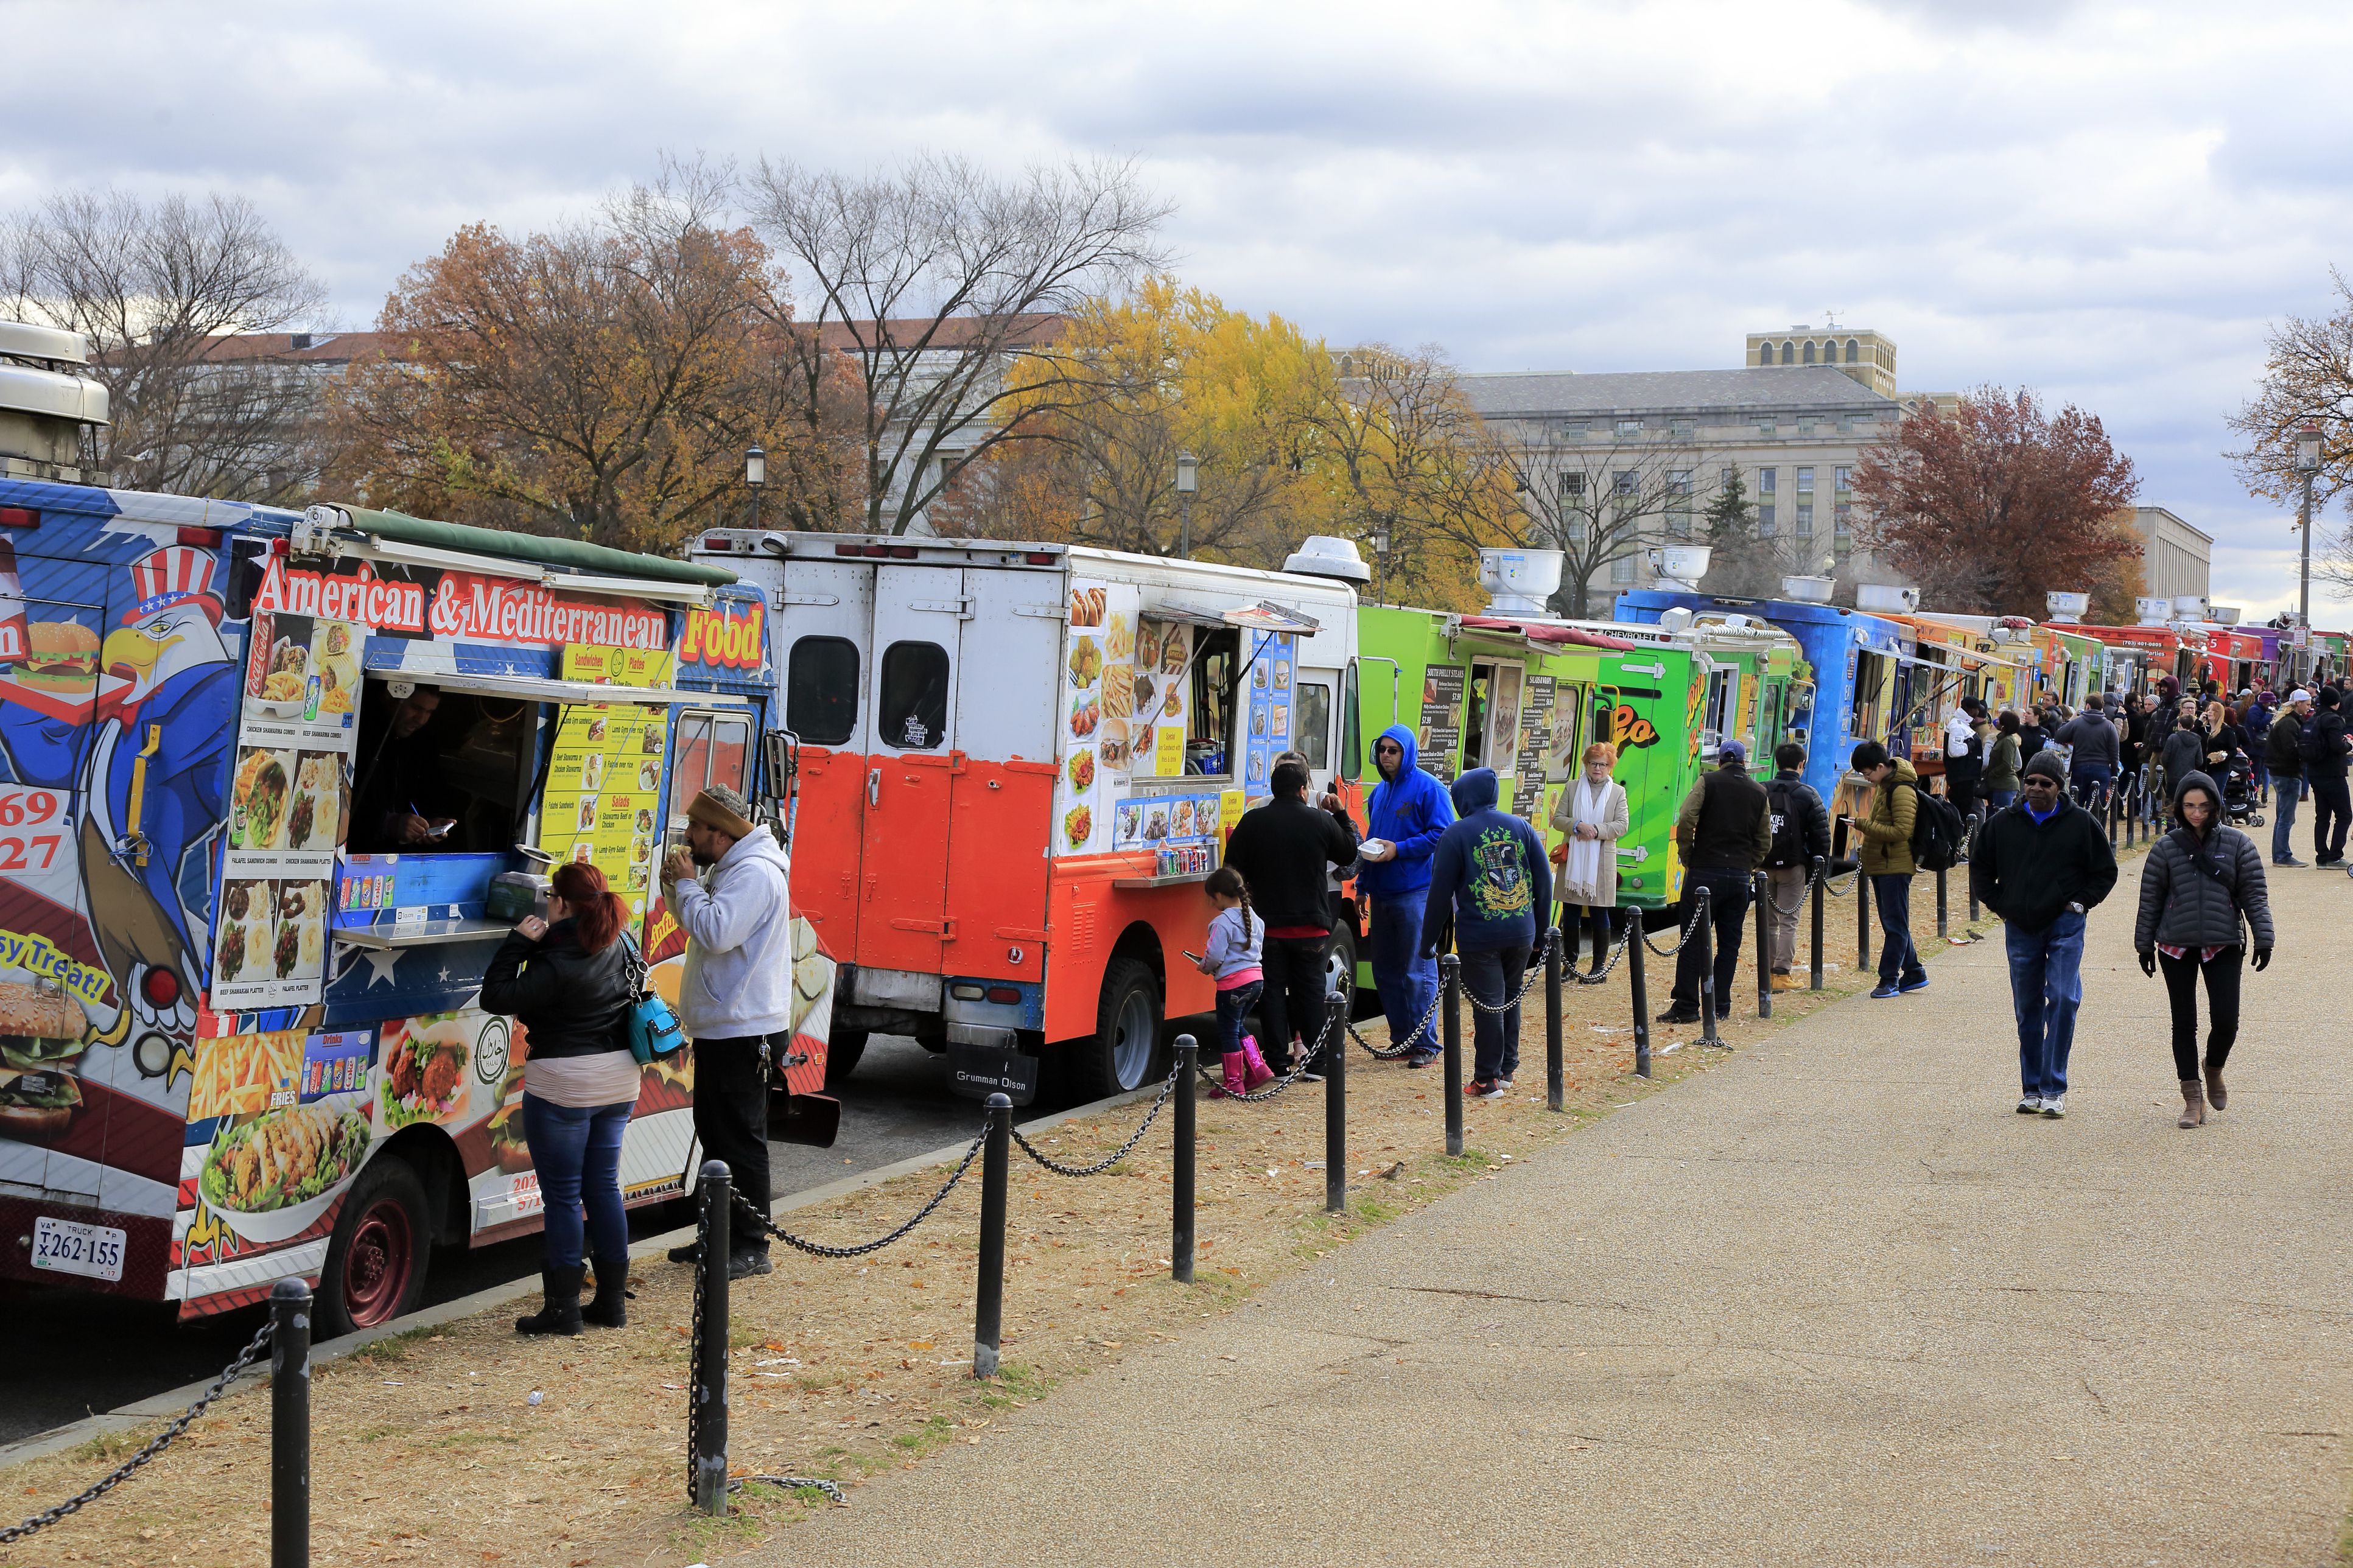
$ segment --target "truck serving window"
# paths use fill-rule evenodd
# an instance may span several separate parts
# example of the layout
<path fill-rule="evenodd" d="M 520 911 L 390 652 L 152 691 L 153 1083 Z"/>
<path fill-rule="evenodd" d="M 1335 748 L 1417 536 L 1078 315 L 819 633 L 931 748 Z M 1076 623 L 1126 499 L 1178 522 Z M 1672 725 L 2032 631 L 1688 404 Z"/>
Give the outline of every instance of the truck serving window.
<path fill-rule="evenodd" d="M 944 743 L 951 666 L 947 653 L 936 644 L 904 640 L 891 645 L 883 654 L 880 667 L 875 737 L 878 743 L 902 750 L 935 750 Z"/>
<path fill-rule="evenodd" d="M 803 637 L 793 645 L 788 663 L 786 726 L 806 744 L 838 745 L 849 740 L 855 731 L 859 703 L 860 650 L 849 639 L 834 637 Z"/>
<path fill-rule="evenodd" d="M 1293 726 L 1294 743 L 1315 772 L 1328 769 L 1331 697 L 1331 687 L 1323 683 L 1301 682 L 1297 689 L 1297 710 Z"/>
<path fill-rule="evenodd" d="M 537 731 L 544 704 L 418 687 L 406 698 L 393 697 L 386 681 L 365 680 L 360 710 L 348 849 L 355 853 L 477 853 L 509 850 L 520 837 L 533 782 Z"/>

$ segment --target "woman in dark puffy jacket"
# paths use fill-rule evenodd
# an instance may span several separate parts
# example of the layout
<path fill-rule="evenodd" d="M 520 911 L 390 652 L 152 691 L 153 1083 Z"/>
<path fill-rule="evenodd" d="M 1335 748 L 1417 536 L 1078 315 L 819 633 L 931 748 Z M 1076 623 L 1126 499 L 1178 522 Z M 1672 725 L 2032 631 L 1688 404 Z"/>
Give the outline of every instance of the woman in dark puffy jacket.
<path fill-rule="evenodd" d="M 575 861 L 558 868 L 553 878 L 549 921 L 527 917 L 501 946 L 486 969 L 479 1005 L 486 1011 L 517 1016 L 528 1033 L 521 1120 L 544 1205 L 543 1309 L 516 1321 L 518 1333 L 577 1335 L 585 1321 L 624 1327 L 629 1243 L 618 1174 L 622 1141 L 639 1088 L 639 1069 L 624 1033 L 633 997 L 628 948 L 619 937 L 627 909 L 594 865 Z M 583 1313 L 584 1209 L 588 1254 L 595 1258 L 596 1294 Z"/>
<path fill-rule="evenodd" d="M 2143 868 L 2135 943 L 2143 972 L 2154 976 L 2162 968 L 2170 1003 L 2172 1047 L 2185 1105 L 2178 1125 L 2186 1129 L 2203 1124 L 2209 1105 L 2219 1111 L 2228 1104 L 2221 1071 L 2238 1029 L 2242 959 L 2252 945 L 2253 968 L 2260 973 L 2270 962 L 2274 939 L 2263 859 L 2251 837 L 2223 823 L 2221 793 L 2204 773 L 2191 770 L 2180 780 L 2174 795 L 2175 827 L 2152 847 Z M 2201 1080 L 2197 1036 L 2196 987 L 2203 975 L 2211 1017 Z M 2252 928 L 2252 944 L 2241 925 Z"/>

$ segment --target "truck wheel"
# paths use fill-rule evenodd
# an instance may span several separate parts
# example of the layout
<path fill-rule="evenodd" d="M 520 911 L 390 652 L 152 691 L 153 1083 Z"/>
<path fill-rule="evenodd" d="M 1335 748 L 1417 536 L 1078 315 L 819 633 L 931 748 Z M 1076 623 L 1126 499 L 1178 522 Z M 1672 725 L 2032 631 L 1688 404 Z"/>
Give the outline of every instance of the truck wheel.
<path fill-rule="evenodd" d="M 323 1341 L 382 1324 L 414 1310 L 423 1294 L 428 1263 L 430 1232 L 425 1190 L 417 1173 L 406 1160 L 393 1154 L 370 1161 L 343 1201 L 326 1257 L 315 1308 Z"/>
<path fill-rule="evenodd" d="M 1335 928 L 1327 957 L 1326 991 L 1338 990 L 1347 998 L 1346 1020 L 1353 1022 L 1358 1016 L 1357 1007 L 1360 998 L 1357 984 L 1357 946 L 1355 932 L 1349 926 L 1343 924 Z"/>
<path fill-rule="evenodd" d="M 850 1077 L 861 1060 L 869 1040 L 869 1031 L 843 1029 L 832 1032 L 828 1038 L 824 1083 L 828 1089 L 838 1087 Z"/>
<path fill-rule="evenodd" d="M 1077 1089 L 1091 1098 L 1104 1098 L 1141 1087 L 1151 1080 L 1157 1056 L 1162 1008 L 1161 990 L 1150 966 L 1134 958 L 1118 958 L 1107 965 L 1099 1004 L 1097 1030 L 1092 1037 L 1071 1043 Z"/>

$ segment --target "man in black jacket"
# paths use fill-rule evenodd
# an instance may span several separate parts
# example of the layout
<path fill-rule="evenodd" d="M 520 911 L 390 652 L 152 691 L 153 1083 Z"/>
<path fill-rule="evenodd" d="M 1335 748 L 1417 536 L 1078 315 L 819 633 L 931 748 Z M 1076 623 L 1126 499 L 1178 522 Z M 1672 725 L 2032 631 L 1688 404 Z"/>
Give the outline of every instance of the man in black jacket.
<path fill-rule="evenodd" d="M 1818 793 L 1801 779 L 1806 749 L 1796 742 L 1783 742 L 1774 752 L 1777 773 L 1766 784 L 1771 846 L 1764 862 L 1771 907 L 1770 989 L 1777 993 L 1797 988 L 1791 972 L 1799 914 L 1805 904 L 1808 883 L 1815 861 L 1827 862 L 1831 841 L 1830 816 Z"/>
<path fill-rule="evenodd" d="M 2343 864 L 2349 816 L 2353 818 L 2353 801 L 2348 801 L 2347 723 L 2340 708 L 2340 693 L 2335 687 L 2324 687 L 2319 694 L 2318 710 L 2312 721 L 2312 734 L 2305 759 L 2305 776 L 2314 802 L 2313 825 L 2316 865 L 2327 867 Z"/>
<path fill-rule="evenodd" d="M 2293 857 L 2292 837 L 2296 811 L 2304 793 L 2304 765 L 2301 752 L 2303 728 L 2308 721 L 2314 707 L 2310 691 L 2301 688 L 2295 689 L 2269 730 L 2266 746 L 2268 769 L 2274 784 L 2274 816 L 2271 858 L 2275 866 L 2299 868 L 2306 864 Z"/>
<path fill-rule="evenodd" d="M 2097 818 L 2066 799 L 2064 772 L 2055 753 L 2031 757 L 2021 772 L 2021 799 L 1989 820 L 1980 830 L 1969 862 L 1971 895 L 2003 921 L 2020 1047 L 2021 1089 L 2018 1113 L 2063 1117 L 2067 1064 L 2082 993 L 2081 966 L 2088 910 L 2108 897 L 2117 879 L 2116 861 Z"/>
<path fill-rule="evenodd" d="M 1245 813 L 1228 841 L 1223 863 L 1240 871 L 1248 886 L 1251 910 L 1266 924 L 1261 960 L 1264 984 L 1260 1003 L 1263 1054 L 1278 1074 L 1291 1071 L 1291 1041 L 1295 1032 L 1313 1049 L 1323 1026 L 1331 915 L 1327 894 L 1327 868 L 1345 868 L 1356 863 L 1358 839 L 1354 825 L 1343 811 L 1320 809 L 1304 800 L 1310 773 L 1298 762 L 1282 762 L 1271 770 L 1271 802 Z"/>
<path fill-rule="evenodd" d="M 1751 877 L 1771 850 L 1767 793 L 1747 773 L 1746 747 L 1736 740 L 1722 741 L 1715 772 L 1701 775 L 1680 806 L 1672 835 L 1685 865 L 1685 888 L 1676 921 L 1686 936 L 1679 955 L 1670 1007 L 1658 1021 L 1687 1024 L 1702 1021 L 1700 947 L 1689 935 L 1698 889 L 1708 889 L 1715 952 L 1713 980 L 1716 1017 L 1729 1016 L 1731 986 L 1751 895 Z"/>

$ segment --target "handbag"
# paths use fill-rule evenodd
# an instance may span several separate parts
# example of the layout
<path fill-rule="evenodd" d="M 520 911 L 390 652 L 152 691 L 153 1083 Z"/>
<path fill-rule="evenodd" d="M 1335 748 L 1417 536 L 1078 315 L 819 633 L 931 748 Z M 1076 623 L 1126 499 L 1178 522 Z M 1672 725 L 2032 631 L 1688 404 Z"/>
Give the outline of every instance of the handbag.
<path fill-rule="evenodd" d="M 621 939 L 626 945 L 631 1001 L 623 1024 L 629 1050 L 640 1067 L 679 1049 L 684 1043 L 681 1026 L 669 1004 L 649 987 L 648 969 L 635 942 L 625 933 Z"/>

